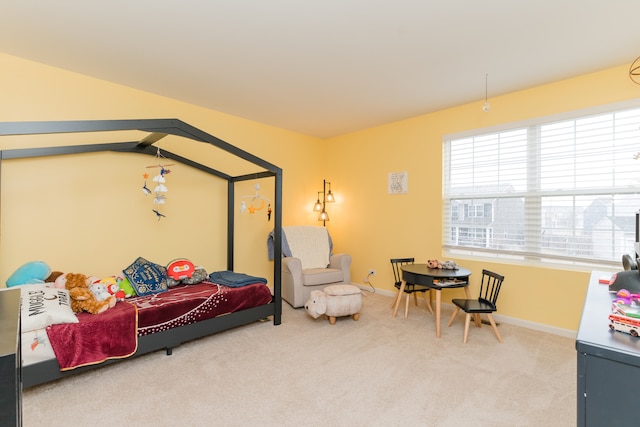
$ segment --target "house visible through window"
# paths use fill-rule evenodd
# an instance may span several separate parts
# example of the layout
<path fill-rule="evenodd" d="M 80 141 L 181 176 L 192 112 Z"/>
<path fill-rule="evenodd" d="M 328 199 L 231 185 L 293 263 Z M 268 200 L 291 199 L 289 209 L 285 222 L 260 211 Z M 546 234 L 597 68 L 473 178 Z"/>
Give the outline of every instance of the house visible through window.
<path fill-rule="evenodd" d="M 444 141 L 443 183 L 444 187 L 443 238 L 445 249 L 459 253 L 474 253 L 536 261 L 586 264 L 591 263 L 619 263 L 623 254 L 634 252 L 635 232 L 635 214 L 640 208 L 640 162 L 633 158 L 640 150 L 640 108 L 635 106 L 614 111 L 587 114 L 570 118 L 547 119 L 507 128 L 448 137 Z"/>

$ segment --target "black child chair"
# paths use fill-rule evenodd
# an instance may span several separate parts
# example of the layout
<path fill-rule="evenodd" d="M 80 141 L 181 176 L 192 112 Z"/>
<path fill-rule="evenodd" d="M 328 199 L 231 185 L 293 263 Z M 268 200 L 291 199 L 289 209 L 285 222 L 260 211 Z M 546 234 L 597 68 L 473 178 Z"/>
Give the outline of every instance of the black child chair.
<path fill-rule="evenodd" d="M 462 310 L 466 313 L 463 342 L 467 344 L 471 316 L 473 315 L 476 326 L 481 327 L 480 316 L 481 313 L 486 313 L 495 334 L 499 342 L 503 342 L 492 315 L 497 309 L 496 304 L 501 287 L 505 277 L 488 270 L 483 270 L 482 275 L 482 279 L 479 297 L 478 299 L 453 299 L 452 302 L 456 307 L 449 321 L 448 326 L 452 324 L 459 311 Z"/>
<path fill-rule="evenodd" d="M 417 292 L 422 293 L 424 299 L 431 314 L 433 314 L 433 310 L 431 304 L 431 290 L 430 288 L 418 285 L 406 283 L 404 290 L 405 295 L 406 293 L 405 313 L 404 317 L 407 318 L 408 314 L 409 300 L 411 295 L 413 294 L 416 307 L 418 305 Z M 414 263 L 414 258 L 395 258 L 390 260 L 394 275 L 394 286 L 399 290 L 392 304 L 392 308 L 398 304 L 402 297 L 400 294 L 400 289 L 402 282 L 402 271 L 401 266 Z M 426 296 L 426 292 L 429 292 L 429 300 Z"/>

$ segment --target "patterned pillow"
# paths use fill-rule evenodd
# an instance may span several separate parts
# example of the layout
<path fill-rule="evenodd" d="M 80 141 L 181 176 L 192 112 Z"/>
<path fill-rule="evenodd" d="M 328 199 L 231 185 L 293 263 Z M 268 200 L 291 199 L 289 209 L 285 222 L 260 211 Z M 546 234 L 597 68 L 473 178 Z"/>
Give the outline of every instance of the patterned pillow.
<path fill-rule="evenodd" d="M 123 270 L 123 274 L 129 281 L 138 296 L 143 296 L 163 292 L 167 290 L 167 271 L 165 267 L 151 262 L 141 257 L 139 257 L 130 265 Z"/>
<path fill-rule="evenodd" d="M 20 286 L 21 292 L 21 327 L 23 332 L 33 331 L 38 329 L 45 328 L 49 325 L 63 323 L 78 323 L 78 319 L 71 309 L 69 293 L 67 289 L 60 289 L 41 284 L 30 284 Z"/>

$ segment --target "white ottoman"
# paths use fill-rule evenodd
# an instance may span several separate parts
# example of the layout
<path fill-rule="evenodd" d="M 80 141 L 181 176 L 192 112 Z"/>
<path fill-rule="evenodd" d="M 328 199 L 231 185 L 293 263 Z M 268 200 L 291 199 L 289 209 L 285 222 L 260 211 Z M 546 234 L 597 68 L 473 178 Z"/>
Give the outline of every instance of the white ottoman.
<path fill-rule="evenodd" d="M 362 302 L 360 289 L 356 286 L 348 284 L 341 284 L 337 285 L 331 285 L 326 287 L 321 291 L 312 291 L 310 297 L 309 301 L 305 304 L 305 308 L 312 317 L 317 318 L 322 315 L 327 316 L 331 325 L 335 324 L 337 317 L 348 316 L 352 316 L 356 322 L 359 318 L 359 314 L 362 307 Z"/>

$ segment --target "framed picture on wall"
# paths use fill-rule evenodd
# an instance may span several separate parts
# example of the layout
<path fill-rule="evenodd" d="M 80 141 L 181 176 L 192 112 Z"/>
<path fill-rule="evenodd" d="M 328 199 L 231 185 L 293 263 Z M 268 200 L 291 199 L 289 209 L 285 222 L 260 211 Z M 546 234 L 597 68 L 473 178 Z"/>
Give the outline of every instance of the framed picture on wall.
<path fill-rule="evenodd" d="M 388 194 L 404 194 L 408 193 L 408 172 L 404 171 L 402 172 L 390 172 L 388 175 Z"/>

